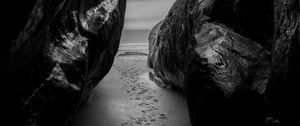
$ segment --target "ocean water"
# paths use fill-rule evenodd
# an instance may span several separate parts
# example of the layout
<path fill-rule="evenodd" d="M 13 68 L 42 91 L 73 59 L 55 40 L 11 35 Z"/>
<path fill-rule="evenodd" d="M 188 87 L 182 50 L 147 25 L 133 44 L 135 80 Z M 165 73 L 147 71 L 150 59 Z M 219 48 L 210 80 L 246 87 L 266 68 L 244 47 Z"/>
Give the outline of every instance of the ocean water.
<path fill-rule="evenodd" d="M 121 44 L 126 43 L 148 43 L 148 36 L 151 30 L 149 29 L 124 29 L 122 33 L 121 40 L 120 44 L 121 42 Z"/>
<path fill-rule="evenodd" d="M 159 22 L 165 18 L 168 13 L 168 12 L 175 0 L 128 0 L 127 2 L 123 33 L 121 39 L 121 44 L 124 43 L 147 43 L 148 41 L 148 37 L 149 33 L 153 26 L 154 26 Z"/>

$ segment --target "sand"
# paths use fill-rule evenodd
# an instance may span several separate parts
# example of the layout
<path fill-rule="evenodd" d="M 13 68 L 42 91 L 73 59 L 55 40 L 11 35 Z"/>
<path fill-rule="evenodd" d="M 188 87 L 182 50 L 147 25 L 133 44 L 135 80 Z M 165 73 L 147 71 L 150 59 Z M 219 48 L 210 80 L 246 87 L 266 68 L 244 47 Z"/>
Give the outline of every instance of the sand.
<path fill-rule="evenodd" d="M 115 60 L 112 68 L 105 78 L 104 78 L 94 90 L 87 104 L 80 109 L 73 118 L 71 126 L 190 126 L 187 108 L 185 99 L 182 93 L 160 88 L 156 84 L 149 80 L 149 73 L 152 70 L 147 67 L 147 43 L 126 43 L 120 45 L 119 51 L 115 58 Z"/>

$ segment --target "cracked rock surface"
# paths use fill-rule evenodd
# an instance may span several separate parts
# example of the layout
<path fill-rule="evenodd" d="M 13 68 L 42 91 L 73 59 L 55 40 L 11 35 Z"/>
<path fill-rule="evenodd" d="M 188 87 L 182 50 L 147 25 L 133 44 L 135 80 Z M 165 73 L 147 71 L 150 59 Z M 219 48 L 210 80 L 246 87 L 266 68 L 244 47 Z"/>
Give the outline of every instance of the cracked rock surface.
<path fill-rule="evenodd" d="M 126 0 L 30 0 L 15 3 L 11 2 L 6 5 L 14 8 L 5 21 L 5 25 L 11 26 L 6 32 L 7 36 L 3 36 L 4 40 L 1 49 L 0 66 L 1 80 L 3 81 L 1 89 L 1 99 L 6 102 L 1 102 L 1 111 L 0 126 L 11 126 L 57 126 L 66 124 L 70 115 L 74 113 L 88 98 L 91 91 L 98 83 L 107 74 L 111 67 L 116 53 L 118 49 L 125 15 Z"/>
<path fill-rule="evenodd" d="M 299 89 L 299 76 L 298 72 L 300 67 L 297 58 L 299 55 L 299 5 L 299 0 L 266 0 L 262 1 L 258 0 L 176 0 L 166 17 L 153 28 L 149 36 L 149 47 L 148 66 L 154 70 L 153 79 L 156 84 L 163 88 L 179 88 L 186 91 L 191 122 L 193 126 L 206 125 L 264 125 L 266 118 L 271 118 L 275 122 L 279 122 L 283 125 L 291 124 L 296 120 L 288 112 L 293 113 L 297 109 L 295 100 Z"/>

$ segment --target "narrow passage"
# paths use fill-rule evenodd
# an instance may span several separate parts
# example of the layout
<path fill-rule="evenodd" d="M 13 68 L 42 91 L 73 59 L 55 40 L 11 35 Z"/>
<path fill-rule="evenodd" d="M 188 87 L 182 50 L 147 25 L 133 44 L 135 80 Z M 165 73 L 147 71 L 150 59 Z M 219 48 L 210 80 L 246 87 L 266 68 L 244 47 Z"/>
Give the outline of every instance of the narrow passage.
<path fill-rule="evenodd" d="M 187 108 L 186 104 L 186 100 L 183 95 L 179 92 L 163 89 L 157 86 L 156 84 L 149 80 L 148 73 L 152 70 L 147 67 L 147 50 L 148 46 L 147 43 L 122 43 L 116 56 L 112 69 L 94 90 L 87 104 L 81 109 L 79 111 L 72 121 L 74 126 L 190 126 Z"/>

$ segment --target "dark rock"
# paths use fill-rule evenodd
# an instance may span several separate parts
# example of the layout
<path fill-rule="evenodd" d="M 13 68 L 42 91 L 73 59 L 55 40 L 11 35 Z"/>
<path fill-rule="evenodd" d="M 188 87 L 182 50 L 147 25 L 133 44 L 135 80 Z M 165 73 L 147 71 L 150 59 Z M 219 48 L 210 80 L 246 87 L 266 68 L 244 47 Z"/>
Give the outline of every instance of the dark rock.
<path fill-rule="evenodd" d="M 190 64 L 186 74 L 185 82 L 191 120 L 193 125 L 209 124 L 216 125 L 226 124 L 227 125 L 245 125 L 249 126 L 256 125 L 260 125 L 263 121 L 263 96 L 264 95 L 269 73 L 269 68 L 267 53 L 262 47 L 253 41 L 240 36 L 222 25 L 218 25 L 210 23 L 206 23 L 201 26 L 201 31 L 194 36 L 197 42 L 195 49 L 197 54 Z"/>
<path fill-rule="evenodd" d="M 162 20 L 161 22 L 160 22 L 154 26 L 152 30 L 150 31 L 148 39 L 149 44 L 148 48 L 149 52 L 148 56 L 147 65 L 150 67 L 148 68 L 153 68 L 153 65 L 151 60 L 155 58 L 153 56 L 155 55 L 152 53 L 156 52 L 154 47 L 155 47 L 157 35 L 159 31 L 159 29 L 161 25 L 163 22 Z"/>
<path fill-rule="evenodd" d="M 264 115 L 264 96 L 266 87 L 268 82 L 270 68 L 270 57 L 269 53 L 273 35 L 272 1 L 266 1 L 262 2 L 246 0 L 205 0 L 201 1 L 191 0 L 177 0 L 172 7 L 167 16 L 163 21 L 154 27 L 153 32 L 158 31 L 155 38 L 149 41 L 149 60 L 148 66 L 153 68 L 155 74 L 153 77 L 154 81 L 161 87 L 178 87 L 186 91 L 191 121 L 194 126 L 203 125 L 247 125 L 251 126 L 256 125 L 261 125 L 265 122 Z M 262 13 L 257 13 L 264 9 L 267 10 Z M 252 6 L 248 7 L 249 2 Z"/>
<path fill-rule="evenodd" d="M 174 86 L 185 90 L 187 97 L 191 121 L 193 125 L 225 125 L 229 124 L 234 125 L 292 125 L 299 124 L 296 116 L 299 112 L 298 93 L 300 81 L 298 72 L 300 71 L 300 63 L 298 59 L 300 55 L 300 4 L 299 0 L 266 0 L 262 1 L 258 0 L 177 0 L 174 4 L 166 18 L 155 27 L 151 33 L 155 33 L 149 41 L 149 53 L 148 66 L 154 69 L 155 74 L 150 77 L 161 87 L 170 87 Z M 272 52 L 270 56 L 268 52 Z"/>
<path fill-rule="evenodd" d="M 87 100 L 91 91 L 108 72 L 112 65 L 114 57 L 118 49 L 124 20 L 126 0 L 64 0 L 60 1 L 52 0 L 32 0 L 18 3 L 14 8 L 17 14 L 13 16 L 9 15 L 5 25 L 11 26 L 6 32 L 7 36 L 3 37 L 5 41 L 1 47 L 0 68 L 2 85 L 1 87 L 0 124 L 2 126 L 10 125 L 14 126 L 35 125 L 44 125 L 55 126 L 64 125 L 67 121 L 68 117 L 82 104 Z"/>
<path fill-rule="evenodd" d="M 264 50 L 262 46 L 251 40 L 242 37 L 232 31 L 225 26 L 218 23 L 208 23 L 211 22 L 209 10 L 213 5 L 213 1 L 206 0 L 205 2 L 196 3 L 178 0 L 173 6 L 165 20 L 154 27 L 149 38 L 155 38 L 153 39 L 149 39 L 149 67 L 154 67 L 155 75 L 165 83 L 175 85 L 175 86 L 184 88 L 183 84 L 191 66 L 195 60 L 199 60 L 205 64 L 215 64 L 213 68 L 211 65 L 210 69 L 215 69 L 216 66 L 229 67 L 233 69 L 244 69 L 238 71 L 243 73 L 245 77 L 249 74 L 244 72 L 250 71 L 249 69 L 253 67 L 258 70 L 255 65 L 262 65 L 262 61 L 266 67 L 267 61 L 266 57 L 267 51 Z M 158 32 L 158 26 L 160 29 L 158 35 L 152 34 Z M 226 74 L 226 69 L 223 73 L 217 73 L 220 74 Z M 255 69 L 250 72 L 256 73 Z M 230 70 L 231 75 L 234 70 Z M 232 78 L 237 78 L 234 75 Z M 229 81 L 233 79 L 226 79 Z M 229 66 L 234 64 L 234 66 Z M 200 8 L 200 10 L 196 9 Z M 229 72 L 227 72 L 228 76 Z M 150 37 L 155 36 L 157 37 Z M 231 62 L 233 63 L 226 63 Z"/>
<path fill-rule="evenodd" d="M 238 33 L 243 36 L 251 39 L 262 45 L 266 50 L 271 51 L 273 39 L 274 29 L 274 9 L 273 0 L 235 0 L 234 13 L 233 20 L 234 18 L 233 25 L 231 26 L 227 26 L 233 28 L 236 33 Z"/>
<path fill-rule="evenodd" d="M 271 74 L 266 93 L 269 101 L 268 105 L 270 114 L 269 116 L 271 116 L 280 121 L 282 125 L 286 126 L 287 125 L 300 125 L 296 115 L 299 114 L 300 110 L 299 107 L 300 105 L 298 100 L 300 95 L 299 93 L 300 87 L 300 73 L 299 75 L 300 67 L 300 59 L 299 61 L 300 53 L 300 4 L 299 0 L 274 0 L 274 19 L 275 26 L 273 46 L 272 51 L 272 55 Z"/>
<path fill-rule="evenodd" d="M 239 0 L 215 0 L 210 9 L 210 13 L 206 15 L 210 17 L 210 21 L 215 22 L 221 23 L 232 29 L 237 33 L 243 36 L 243 37 L 250 38 L 265 47 L 269 51 L 271 51 L 272 37 L 273 37 L 274 27 L 273 4 L 273 0 Z"/>

